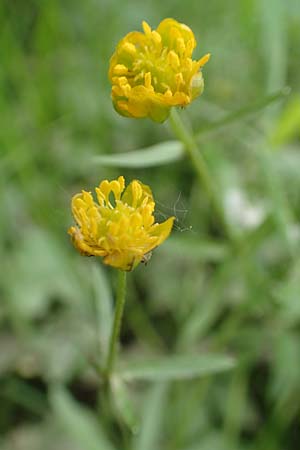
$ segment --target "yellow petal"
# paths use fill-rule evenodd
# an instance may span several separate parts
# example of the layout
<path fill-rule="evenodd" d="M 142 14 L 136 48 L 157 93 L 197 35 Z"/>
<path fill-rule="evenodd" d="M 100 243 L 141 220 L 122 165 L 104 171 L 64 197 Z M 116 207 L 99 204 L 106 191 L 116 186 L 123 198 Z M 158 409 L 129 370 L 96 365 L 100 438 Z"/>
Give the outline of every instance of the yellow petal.
<path fill-rule="evenodd" d="M 176 47 L 176 38 L 181 37 L 186 45 L 190 40 L 192 43 L 192 51 L 196 46 L 196 41 L 194 35 L 192 31 L 189 27 L 184 24 L 180 23 L 175 20 L 171 18 L 165 18 L 159 25 L 156 31 L 161 35 L 163 44 L 171 48 Z"/>
<path fill-rule="evenodd" d="M 170 234 L 172 229 L 175 218 L 176 217 L 170 217 L 164 222 L 160 224 L 156 224 L 152 226 L 149 233 L 153 236 L 157 236 L 158 240 L 156 246 L 160 245 Z"/>

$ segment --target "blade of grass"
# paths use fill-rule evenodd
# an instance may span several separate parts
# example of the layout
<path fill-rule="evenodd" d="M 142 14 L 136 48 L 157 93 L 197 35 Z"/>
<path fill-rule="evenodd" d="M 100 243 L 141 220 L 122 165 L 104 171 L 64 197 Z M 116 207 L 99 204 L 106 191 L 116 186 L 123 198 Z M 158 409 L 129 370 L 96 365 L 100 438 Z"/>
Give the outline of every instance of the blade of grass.
<path fill-rule="evenodd" d="M 207 354 L 193 355 L 177 355 L 161 357 L 129 364 L 125 367 L 119 370 L 120 375 L 126 380 L 142 380 L 155 381 L 192 379 L 195 378 L 203 377 L 232 369 L 234 367 L 235 363 L 234 359 L 227 355 L 223 354 L 205 353 Z"/>
<path fill-rule="evenodd" d="M 53 386 L 50 391 L 50 402 L 54 414 L 70 436 L 72 438 L 81 445 L 83 449 L 90 450 L 114 450 L 114 448 L 107 438 L 101 425 L 89 410 L 82 406 L 73 399 L 65 388 L 61 386 Z"/>
<path fill-rule="evenodd" d="M 260 0 L 258 4 L 261 22 L 261 39 L 264 59 L 266 66 L 266 83 L 267 91 L 270 92 L 275 89 L 277 89 L 285 83 L 287 63 L 287 46 L 286 23 L 286 4 L 281 0 Z"/>
<path fill-rule="evenodd" d="M 165 382 L 152 385 L 144 402 L 144 407 L 141 420 L 141 427 L 133 442 L 132 450 L 152 450 L 159 447 L 159 437 L 163 422 L 164 412 L 166 404 L 168 390 L 168 386 Z"/>
<path fill-rule="evenodd" d="M 89 161 L 93 164 L 109 167 L 136 168 L 142 168 L 158 166 L 171 163 L 181 159 L 184 155 L 183 145 L 175 140 L 173 141 L 168 141 L 160 143 L 144 149 L 139 149 L 134 151 L 109 155 L 101 155 L 92 157 Z"/>

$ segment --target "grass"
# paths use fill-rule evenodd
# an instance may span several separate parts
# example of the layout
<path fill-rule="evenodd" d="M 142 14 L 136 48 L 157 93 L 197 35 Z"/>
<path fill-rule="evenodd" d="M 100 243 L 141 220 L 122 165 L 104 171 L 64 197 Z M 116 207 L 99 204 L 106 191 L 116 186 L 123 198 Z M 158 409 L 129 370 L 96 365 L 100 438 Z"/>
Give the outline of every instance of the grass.
<path fill-rule="evenodd" d="M 263 450 L 295 449 L 299 447 L 300 362 L 299 243 L 299 124 L 299 61 L 298 54 L 300 11 L 297 1 L 212 0 L 208 2 L 136 2 L 89 0 L 78 2 L 4 0 L 0 6 L 1 33 L 0 108 L 1 113 L 0 144 L 1 253 L 0 292 L 0 449 L 6 450 Z M 232 249 L 191 166 L 176 143 L 176 159 L 166 143 L 159 155 L 159 143 L 175 139 L 168 124 L 158 125 L 146 120 L 129 120 L 118 116 L 112 108 L 107 74 L 108 62 L 118 40 L 131 29 L 139 29 L 143 18 L 154 26 L 169 15 L 192 27 L 198 42 L 196 57 L 210 51 L 213 55 L 204 72 L 206 87 L 203 96 L 180 115 L 191 121 L 197 140 L 240 246 Z M 113 272 L 92 258 L 82 258 L 73 250 L 66 232 L 71 223 L 70 197 L 83 188 L 90 191 L 102 178 L 112 178 L 121 174 L 150 184 L 157 200 L 158 220 L 173 214 L 177 217 L 172 237 L 155 252 L 147 266 L 141 265 L 128 277 L 128 292 L 121 337 L 122 351 L 119 374 L 112 382 L 110 397 L 105 396 L 96 369 L 104 357 L 109 336 L 116 282 Z M 126 153 L 155 146 L 155 153 L 147 151 L 147 165 L 139 153 L 126 163 Z M 161 362 L 165 355 L 183 354 L 170 365 Z M 205 376 L 194 370 L 198 363 L 207 367 Z M 216 374 L 210 367 L 229 368 Z M 154 364 L 139 367 L 145 359 Z M 156 366 L 165 373 L 157 378 Z M 226 367 L 234 359 L 235 368 Z M 104 165 L 105 157 L 114 163 Z"/>

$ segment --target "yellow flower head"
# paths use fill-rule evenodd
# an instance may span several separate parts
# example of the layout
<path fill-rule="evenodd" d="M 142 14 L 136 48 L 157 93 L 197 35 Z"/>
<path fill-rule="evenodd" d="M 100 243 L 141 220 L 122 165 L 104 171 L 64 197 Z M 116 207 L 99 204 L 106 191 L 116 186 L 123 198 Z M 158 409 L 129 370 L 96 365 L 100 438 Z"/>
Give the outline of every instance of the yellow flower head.
<path fill-rule="evenodd" d="M 150 188 L 137 180 L 133 180 L 125 189 L 125 177 L 121 176 L 116 180 L 110 181 L 104 179 L 96 189 L 98 203 L 94 201 L 91 193 L 83 191 L 72 198 L 72 213 L 78 225 L 70 228 L 68 232 L 71 236 L 74 245 L 82 255 L 95 256 L 102 256 L 105 264 L 127 271 L 131 270 L 144 260 L 146 254 L 162 243 L 169 236 L 175 217 L 171 217 L 161 224 L 155 223 L 153 215 L 155 204 Z"/>
<path fill-rule="evenodd" d="M 199 60 L 192 60 L 192 55 L 196 42 L 193 32 L 189 27 L 170 18 L 162 20 L 156 30 L 152 30 L 147 23 L 143 22 L 143 32 L 130 32 L 120 41 L 110 61 L 109 75 L 112 85 L 112 98 L 114 106 L 117 112 L 124 116 L 136 118 L 149 117 L 155 121 L 162 122 L 168 117 L 171 106 L 186 106 L 203 92 L 204 84 L 201 68 L 208 60 L 211 55 L 207 54 Z"/>

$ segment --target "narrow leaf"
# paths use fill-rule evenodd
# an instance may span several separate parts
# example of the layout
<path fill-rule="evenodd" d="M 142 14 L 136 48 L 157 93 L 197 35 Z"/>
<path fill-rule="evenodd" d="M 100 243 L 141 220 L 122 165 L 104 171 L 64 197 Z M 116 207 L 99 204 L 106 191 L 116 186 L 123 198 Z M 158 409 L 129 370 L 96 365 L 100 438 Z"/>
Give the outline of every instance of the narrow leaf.
<path fill-rule="evenodd" d="M 93 157 L 91 161 L 94 164 L 98 164 L 102 166 L 129 168 L 143 168 L 164 165 L 178 160 L 182 158 L 184 154 L 183 145 L 177 141 L 166 141 L 147 148 L 124 153 L 109 155 L 102 155 Z"/>
<path fill-rule="evenodd" d="M 284 109 L 279 119 L 273 135 L 271 141 L 273 145 L 280 145 L 285 144 L 299 136 L 300 136 L 300 95 L 295 95 L 287 104 Z"/>
<path fill-rule="evenodd" d="M 261 22 L 261 34 L 260 38 L 262 43 L 261 50 L 263 52 L 264 62 L 267 71 L 266 75 L 267 89 L 269 91 L 280 88 L 285 82 L 286 77 L 288 48 L 287 45 L 287 23 L 286 18 L 287 10 L 285 2 L 281 0 L 261 0 L 257 3 L 258 7 L 258 16 Z"/>
<path fill-rule="evenodd" d="M 111 388 L 112 400 L 114 403 L 117 412 L 123 422 L 131 429 L 132 433 L 135 433 L 138 428 L 139 419 L 131 393 L 126 383 L 118 377 L 114 376 L 111 380 Z"/>
<path fill-rule="evenodd" d="M 81 445 L 84 450 L 114 450 L 114 448 L 105 435 L 100 423 L 92 414 L 91 412 L 77 403 L 63 387 L 53 387 L 50 392 L 50 400 L 54 413 L 71 438 L 72 438 Z"/>
<path fill-rule="evenodd" d="M 133 450 L 152 450 L 155 448 L 159 448 L 159 440 L 161 428 L 162 428 L 168 389 L 166 383 L 157 383 L 151 387 L 147 396 L 144 402 L 144 409 L 142 412 L 141 427 L 133 442 Z"/>
<path fill-rule="evenodd" d="M 120 373 L 123 378 L 127 380 L 176 380 L 196 378 L 209 375 L 228 370 L 233 368 L 235 364 L 234 359 L 226 355 L 218 354 L 204 354 L 202 355 L 191 355 L 185 356 L 180 355 L 167 357 L 163 357 L 142 362 L 137 362 L 120 370 Z"/>

